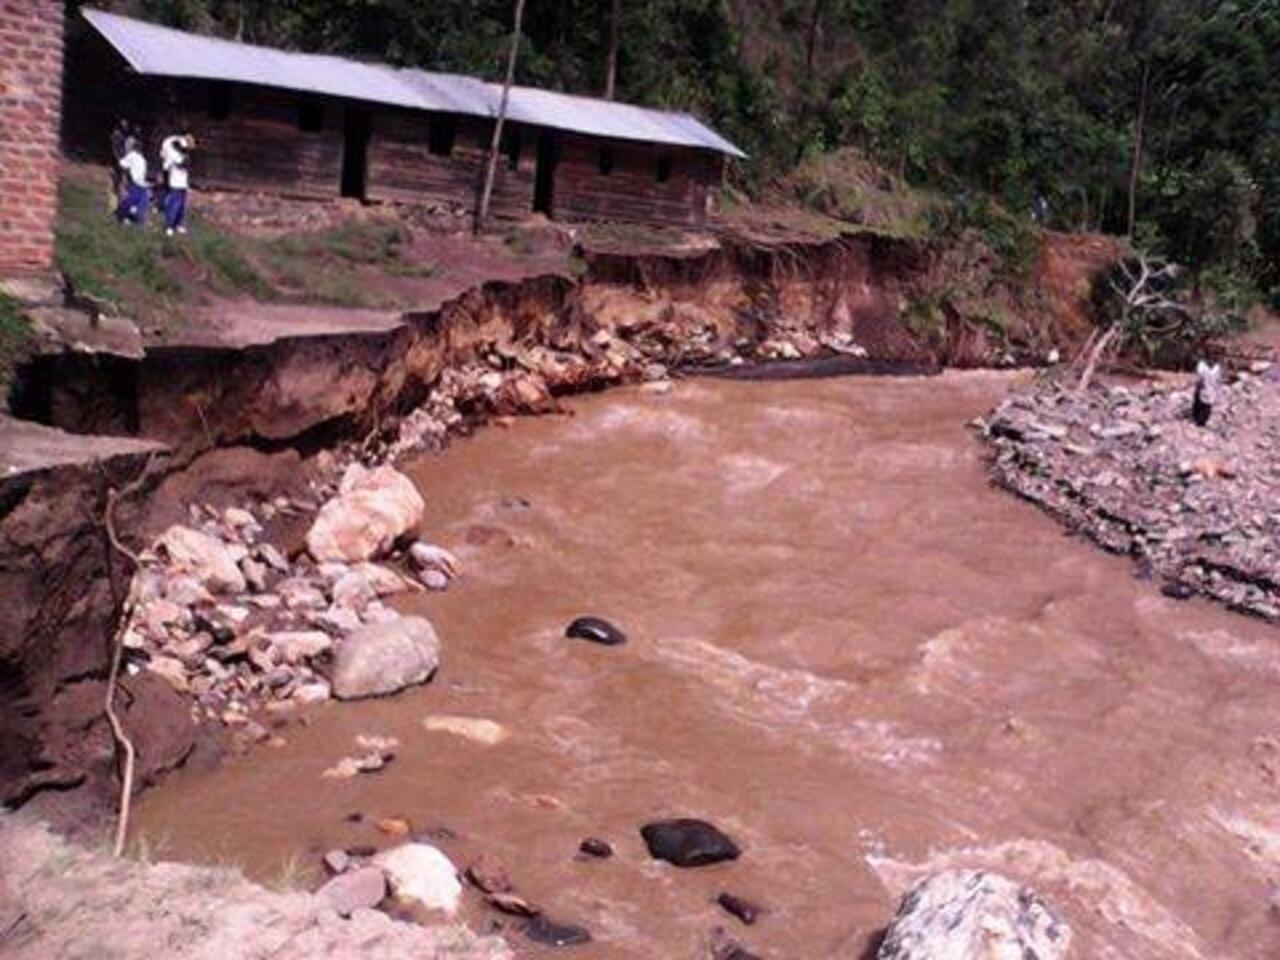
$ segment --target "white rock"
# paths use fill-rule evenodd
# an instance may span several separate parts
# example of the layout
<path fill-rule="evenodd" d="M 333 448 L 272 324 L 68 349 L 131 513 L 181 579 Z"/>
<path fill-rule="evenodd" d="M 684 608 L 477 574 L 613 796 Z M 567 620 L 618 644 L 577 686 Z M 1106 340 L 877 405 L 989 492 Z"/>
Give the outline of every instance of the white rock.
<path fill-rule="evenodd" d="M 367 560 L 389 550 L 397 539 L 413 530 L 421 521 L 425 505 L 409 477 L 388 466 L 365 470 L 354 463 L 344 476 L 339 495 L 323 505 L 307 536 L 308 549 L 317 562 L 340 561 L 353 562 Z"/>
<path fill-rule="evenodd" d="M 400 619 L 400 614 L 379 602 L 372 602 L 364 610 L 361 617 L 363 623 L 372 624 L 384 624 L 393 622 Z"/>
<path fill-rule="evenodd" d="M 427 908 L 453 914 L 458 908 L 462 894 L 462 886 L 455 867 L 444 853 L 429 844 L 409 843 L 385 851 L 374 858 L 373 863 L 385 873 L 393 894 L 399 899 L 418 903 Z"/>
<path fill-rule="evenodd" d="M 279 549 L 270 544 L 262 544 L 257 547 L 257 553 L 261 560 L 269 566 L 280 572 L 287 572 L 289 568 L 287 559 Z"/>
<path fill-rule="evenodd" d="M 337 647 L 332 674 L 333 693 L 340 699 L 354 699 L 391 694 L 411 685 L 426 682 L 439 665 L 440 642 L 431 624 L 422 617 L 397 617 L 386 623 L 367 624 L 345 638 Z"/>
<path fill-rule="evenodd" d="M 306 580 L 299 577 L 291 577 L 276 584 L 274 591 L 284 602 L 291 609 L 299 610 L 312 609 L 325 606 L 327 602 L 325 595 L 315 586 Z"/>
<path fill-rule="evenodd" d="M 1022 960 L 1028 956 L 1043 960 L 1062 960 L 1067 956 L 1072 932 L 1036 895 L 1003 876 L 979 871 L 951 871 L 927 877 L 906 894 L 879 950 L 877 960 Z"/>
<path fill-rule="evenodd" d="M 292 700 L 304 704 L 310 704 L 325 701 L 331 697 L 331 689 L 329 684 L 322 681 L 315 681 L 310 683 L 301 684 L 294 689 L 291 695 Z"/>
<path fill-rule="evenodd" d="M 266 589 L 266 568 L 262 563 L 247 557 L 240 560 L 239 565 L 248 587 L 256 593 L 260 593 Z"/>
<path fill-rule="evenodd" d="M 357 571 L 349 570 L 334 582 L 331 592 L 331 599 L 336 606 L 352 609 L 358 611 L 377 598 L 377 594 L 370 583 Z"/>
<path fill-rule="evenodd" d="M 175 567 L 190 574 L 203 586 L 214 592 L 241 593 L 245 588 L 245 582 L 237 564 L 235 554 L 228 546 L 216 538 L 184 526 L 176 525 L 171 527 L 161 536 L 159 544 L 166 552 Z"/>
<path fill-rule="evenodd" d="M 386 596 L 401 592 L 409 588 L 409 584 L 404 578 L 394 571 L 381 565 L 365 562 L 352 567 L 352 571 L 358 573 L 378 596 Z"/>
<path fill-rule="evenodd" d="M 409 554 L 414 563 L 422 570 L 438 570 L 451 578 L 457 577 L 460 572 L 460 564 L 456 556 L 442 547 L 417 540 L 409 549 Z"/>
<path fill-rule="evenodd" d="M 447 590 L 449 583 L 449 578 L 441 571 L 437 569 L 429 569 L 421 572 L 419 578 L 422 583 L 427 589 L 437 592 Z"/>
<path fill-rule="evenodd" d="M 482 718 L 475 718 L 452 715 L 430 715 L 423 719 L 423 726 L 428 731 L 449 733 L 487 745 L 495 745 L 505 740 L 509 735 L 506 728 L 494 721 Z"/>
<path fill-rule="evenodd" d="M 184 691 L 188 689 L 188 681 L 186 669 L 181 661 L 173 657 L 165 656 L 155 656 L 147 664 L 147 669 L 163 678 L 176 688 Z"/>
<path fill-rule="evenodd" d="M 257 521 L 249 511 L 236 507 L 228 507 L 223 514 L 223 520 L 229 526 L 234 528 L 249 527 L 258 525 Z"/>
<path fill-rule="evenodd" d="M 318 631 L 286 631 L 269 634 L 264 637 L 277 656 L 277 660 L 286 664 L 295 665 L 329 651 L 333 645 L 332 639 L 326 632 Z"/>
<path fill-rule="evenodd" d="M 350 633 L 360 628 L 363 622 L 360 616 L 353 610 L 335 604 L 313 616 L 311 620 L 314 625 L 328 628 L 342 634 Z"/>

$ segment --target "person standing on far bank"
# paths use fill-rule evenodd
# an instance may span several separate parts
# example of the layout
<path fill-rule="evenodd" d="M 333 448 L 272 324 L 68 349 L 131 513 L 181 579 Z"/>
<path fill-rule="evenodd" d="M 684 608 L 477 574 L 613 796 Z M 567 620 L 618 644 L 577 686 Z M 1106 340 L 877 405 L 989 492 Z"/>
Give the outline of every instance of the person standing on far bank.
<path fill-rule="evenodd" d="M 138 142 L 135 137 L 128 137 L 125 146 L 125 154 L 119 162 L 119 166 L 125 173 L 124 192 L 115 212 L 117 220 L 122 223 L 129 222 L 144 225 L 150 200 L 147 177 L 147 162 L 140 150 Z"/>
<path fill-rule="evenodd" d="M 166 137 L 161 145 L 161 160 L 166 182 L 166 191 L 164 199 L 165 235 L 172 236 L 175 232 L 186 234 L 185 217 L 189 184 L 188 163 L 189 153 L 194 147 L 194 138 L 188 133 Z"/>

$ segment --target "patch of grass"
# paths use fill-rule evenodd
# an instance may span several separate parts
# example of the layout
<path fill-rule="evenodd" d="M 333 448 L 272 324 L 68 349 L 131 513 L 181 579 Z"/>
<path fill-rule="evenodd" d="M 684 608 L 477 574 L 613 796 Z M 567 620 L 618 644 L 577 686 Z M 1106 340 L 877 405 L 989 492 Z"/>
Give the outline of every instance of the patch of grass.
<path fill-rule="evenodd" d="M 18 365 L 28 356 L 32 338 L 32 332 L 30 323 L 17 302 L 0 292 L 0 398 L 7 397 L 14 373 Z"/>
<path fill-rule="evenodd" d="M 929 207 L 935 202 L 930 195 L 913 187 L 875 164 L 855 148 L 811 155 L 781 180 L 780 186 L 786 197 L 808 209 L 870 231 L 898 237 L 919 237 L 927 232 Z"/>
<path fill-rule="evenodd" d="M 412 259 L 412 234 L 401 224 L 371 219 L 352 220 L 326 230 L 296 233 L 269 239 L 239 235 L 200 216 L 198 205 L 189 215 L 187 236 L 165 238 L 160 217 L 153 211 L 142 228 L 117 224 L 107 203 L 105 171 L 79 167 L 67 173 L 60 185 L 56 261 L 76 290 L 103 301 L 111 311 L 168 332 L 181 325 L 185 309 L 209 296 L 246 297 L 263 302 L 286 301 L 331 305 L 393 308 L 400 306 L 395 293 L 377 282 L 377 273 L 402 278 L 424 278 L 433 274 L 433 265 Z"/>

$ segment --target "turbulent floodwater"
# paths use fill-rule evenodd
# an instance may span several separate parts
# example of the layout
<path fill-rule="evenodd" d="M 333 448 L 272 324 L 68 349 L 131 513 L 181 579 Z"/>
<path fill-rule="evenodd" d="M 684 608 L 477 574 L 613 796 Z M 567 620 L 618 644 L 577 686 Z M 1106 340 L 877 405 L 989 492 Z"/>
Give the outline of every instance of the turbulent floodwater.
<path fill-rule="evenodd" d="M 384 701 L 322 706 L 285 731 L 286 746 L 260 749 L 213 772 L 183 771 L 141 800 L 140 831 L 169 858 L 235 862 L 269 883 L 332 847 L 398 842 L 344 816 L 406 816 L 462 865 L 483 851 L 502 859 L 521 893 L 557 918 L 588 925 L 596 942 L 570 952 L 603 958 L 702 958 L 712 929 L 723 925 L 755 952 L 770 958 L 862 957 L 914 878 L 947 865 L 985 865 L 1032 883 L 1073 925 L 1078 957 L 1262 958 L 1280 956 L 1280 923 L 1271 905 L 1280 883 L 1280 632 L 1200 601 L 1174 602 L 1133 577 L 1131 565 L 1069 537 L 1047 517 L 986 483 L 979 445 L 964 423 L 992 406 L 1014 381 L 991 373 L 924 379 L 853 379 L 776 383 L 684 382 L 666 396 L 631 389 L 573 401 L 573 417 L 517 421 L 509 430 L 489 429 L 409 468 L 426 496 L 429 537 L 461 555 L 466 573 L 446 594 L 409 597 L 401 605 L 429 615 L 445 640 L 443 667 L 432 684 Z M 745 850 L 739 862 L 683 871 L 647 859 L 637 829 L 645 820 L 672 815 L 704 816 L 727 830 Z M 338 783 L 320 777 L 363 733 L 398 736 L 400 755 L 384 772 Z M 494 719 L 512 731 L 506 742 L 489 747 L 421 726 L 433 712 Z M 609 649 L 562 637 L 566 622 L 588 612 L 610 618 L 630 634 L 630 644 Z M 746 929 L 712 903 L 725 890 L 762 903 L 769 913 Z M 606 862 L 574 859 L 578 842 L 589 834 L 611 840 L 618 853 Z M 481 930 L 496 918 L 472 902 L 468 917 Z"/>

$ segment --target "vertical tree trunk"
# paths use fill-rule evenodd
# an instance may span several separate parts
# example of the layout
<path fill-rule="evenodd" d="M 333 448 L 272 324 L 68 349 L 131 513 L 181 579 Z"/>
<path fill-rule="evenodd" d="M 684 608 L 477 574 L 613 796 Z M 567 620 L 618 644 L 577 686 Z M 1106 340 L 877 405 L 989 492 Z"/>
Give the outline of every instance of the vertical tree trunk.
<path fill-rule="evenodd" d="M 1149 61 L 1144 61 L 1139 95 L 1139 99 L 1135 125 L 1134 144 L 1128 188 L 1127 236 L 1132 239 L 1135 227 L 1137 189 L 1142 159 L 1147 107 L 1150 66 Z"/>
<path fill-rule="evenodd" d="M 806 47 L 806 74 L 809 78 L 813 77 L 816 44 L 821 24 L 821 19 L 825 4 L 825 0 L 814 0 L 807 34 Z"/>
<path fill-rule="evenodd" d="M 612 0 L 609 28 L 609 41 L 604 92 L 604 99 L 609 100 L 615 99 L 616 83 L 620 37 L 621 0 Z"/>
<path fill-rule="evenodd" d="M 478 234 L 483 230 L 488 213 L 496 171 L 511 86 L 512 86 L 522 31 L 522 23 L 525 0 L 516 0 L 513 29 L 504 84 L 490 147 L 484 185 L 474 223 L 474 232 Z"/>

